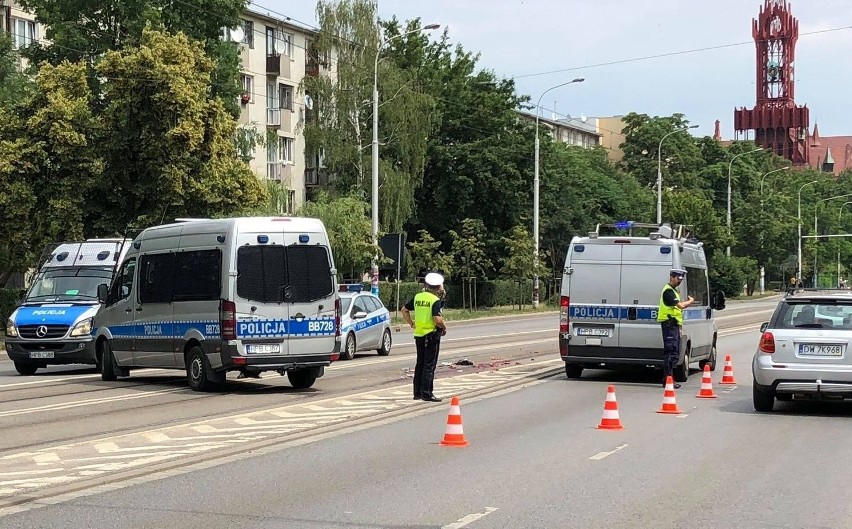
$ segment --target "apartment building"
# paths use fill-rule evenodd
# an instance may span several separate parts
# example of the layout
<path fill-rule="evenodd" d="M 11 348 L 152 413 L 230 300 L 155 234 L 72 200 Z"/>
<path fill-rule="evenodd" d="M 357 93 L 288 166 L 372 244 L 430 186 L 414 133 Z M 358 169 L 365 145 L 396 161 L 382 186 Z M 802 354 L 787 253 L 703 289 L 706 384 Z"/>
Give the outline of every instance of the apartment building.
<path fill-rule="evenodd" d="M 242 27 L 226 31 L 224 37 L 239 43 L 242 62 L 241 80 L 243 91 L 240 100 L 240 126 L 253 128 L 267 139 L 256 147 L 251 156 L 250 166 L 260 179 L 279 181 L 288 193 L 283 213 L 293 213 L 305 202 L 308 191 L 322 184 L 318 175 L 319 161 L 317 156 L 307 156 L 304 136 L 300 133 L 306 120 L 310 120 L 314 110 L 311 98 L 300 93 L 299 87 L 305 75 L 331 74 L 329 62 L 314 56 L 311 50 L 311 42 L 315 32 L 310 29 L 275 17 L 268 13 L 247 10 L 244 14 Z"/>
<path fill-rule="evenodd" d="M 596 124 L 588 122 L 584 119 L 570 118 L 560 119 L 539 117 L 538 121 L 540 130 L 542 129 L 547 130 L 554 140 L 570 145 L 579 146 L 585 148 L 591 148 L 600 144 L 600 139 L 601 135 L 597 130 Z M 535 123 L 536 119 L 536 115 L 518 111 L 518 115 L 523 119 Z"/>
<path fill-rule="evenodd" d="M 9 34 L 12 40 L 12 46 L 16 51 L 42 38 L 42 33 L 39 25 L 36 21 L 34 15 L 26 11 L 13 0 L 0 0 L 0 30 L 4 31 Z M 21 58 L 20 68 L 24 68 L 27 64 L 25 59 Z"/>

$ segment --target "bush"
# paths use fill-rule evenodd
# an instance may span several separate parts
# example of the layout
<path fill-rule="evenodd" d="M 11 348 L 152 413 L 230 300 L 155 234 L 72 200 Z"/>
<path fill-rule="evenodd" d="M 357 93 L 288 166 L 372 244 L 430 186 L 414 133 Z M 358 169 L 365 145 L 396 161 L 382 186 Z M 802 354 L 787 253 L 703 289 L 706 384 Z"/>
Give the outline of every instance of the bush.
<path fill-rule="evenodd" d="M 0 288 L 0 323 L 2 323 L 0 334 L 1 333 L 5 335 L 6 322 L 9 316 L 19 303 L 24 295 L 25 291 L 20 289 L 8 289 Z"/>

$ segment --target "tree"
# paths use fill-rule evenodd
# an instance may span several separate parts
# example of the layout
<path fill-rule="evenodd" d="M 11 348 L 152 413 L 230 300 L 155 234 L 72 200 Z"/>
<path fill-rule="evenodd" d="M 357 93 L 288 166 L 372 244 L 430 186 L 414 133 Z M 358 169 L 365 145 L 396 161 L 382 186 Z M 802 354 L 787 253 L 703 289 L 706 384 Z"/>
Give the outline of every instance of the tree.
<path fill-rule="evenodd" d="M 362 272 L 367 269 L 374 255 L 381 255 L 381 250 L 372 243 L 372 232 L 370 219 L 367 215 L 367 204 L 358 197 L 351 195 L 334 198 L 325 193 L 320 193 L 316 200 L 306 203 L 299 212 L 300 216 L 314 217 L 322 220 L 328 233 L 336 265 L 339 270 L 347 272 L 348 277 L 360 280 Z"/>
<path fill-rule="evenodd" d="M 28 91 L 32 88 L 32 84 L 27 76 L 22 73 L 19 68 L 20 55 L 13 49 L 11 35 L 8 33 L 0 32 L 0 109 L 5 110 L 14 106 L 25 98 Z"/>
<path fill-rule="evenodd" d="M 36 63 L 46 60 L 55 65 L 65 60 L 91 65 L 88 71 L 90 85 L 98 97 L 100 89 L 95 67 L 109 52 L 142 45 L 146 27 L 174 34 L 183 33 L 191 40 L 199 42 L 204 46 L 204 52 L 213 62 L 210 74 L 212 79 L 209 95 L 220 99 L 228 111 L 235 117 L 239 115 L 237 98 L 241 90 L 239 83 L 240 62 L 237 47 L 220 39 L 222 28 L 232 28 L 242 24 L 241 18 L 246 6 L 246 0 L 123 0 L 110 0 L 82 3 L 76 0 L 20 0 L 20 5 L 36 14 L 37 20 L 45 30 L 45 42 L 34 42 L 24 54 Z"/>
<path fill-rule="evenodd" d="M 159 31 L 145 29 L 139 47 L 118 52 L 108 52 L 97 67 L 98 75 L 108 80 L 104 85 L 102 121 L 108 133 L 99 146 L 108 164 L 104 177 L 100 182 L 100 209 L 90 222 L 97 231 L 123 233 L 127 226 L 143 227 L 161 222 L 168 216 L 221 216 L 259 206 L 266 199 L 263 187 L 237 152 L 235 120 L 227 111 L 221 100 L 209 97 L 214 64 L 205 54 L 202 46 L 181 35 L 173 36 Z"/>
<path fill-rule="evenodd" d="M 441 242 L 436 240 L 425 230 L 420 230 L 419 237 L 417 241 L 407 243 L 409 255 L 409 274 L 415 278 L 426 271 L 436 270 L 442 271 L 445 276 L 451 276 L 453 272 L 453 258 L 440 250 Z"/>
<path fill-rule="evenodd" d="M 479 219 L 473 219 L 467 218 L 462 221 L 461 233 L 450 230 L 452 245 L 450 253 L 454 260 L 454 271 L 460 278 L 486 278 L 493 268 L 493 263 L 486 257 L 484 239 L 485 227 L 483 222 Z"/>

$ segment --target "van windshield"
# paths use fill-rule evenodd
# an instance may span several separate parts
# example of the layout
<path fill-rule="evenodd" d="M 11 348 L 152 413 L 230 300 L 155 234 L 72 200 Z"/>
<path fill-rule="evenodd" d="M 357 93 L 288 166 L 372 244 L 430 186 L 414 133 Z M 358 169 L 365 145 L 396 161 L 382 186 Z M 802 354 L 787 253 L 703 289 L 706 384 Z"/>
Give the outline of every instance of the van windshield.
<path fill-rule="evenodd" d="M 274 303 L 288 302 L 293 303 L 312 302 L 334 294 L 334 282 L 331 273 L 331 264 L 328 250 L 324 247 L 295 245 L 287 247 L 276 246 L 243 246 L 238 249 L 237 272 L 237 295 L 244 300 Z"/>
<path fill-rule="evenodd" d="M 62 301 L 67 302 L 97 302 L 97 293 L 98 285 L 110 283 L 113 273 L 113 267 L 87 267 L 83 268 L 63 268 L 44 270 L 38 274 L 32 286 L 25 297 L 24 302 L 38 303 Z"/>

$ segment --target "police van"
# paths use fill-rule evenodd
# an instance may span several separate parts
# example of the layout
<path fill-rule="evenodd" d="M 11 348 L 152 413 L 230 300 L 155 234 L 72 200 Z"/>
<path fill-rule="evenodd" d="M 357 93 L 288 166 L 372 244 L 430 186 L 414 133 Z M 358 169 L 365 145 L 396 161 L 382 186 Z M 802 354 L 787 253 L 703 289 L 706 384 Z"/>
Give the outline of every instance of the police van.
<path fill-rule="evenodd" d="M 42 262 L 31 286 L 27 291 L 23 300 L 10 316 L 6 326 L 6 347 L 8 356 L 13 360 L 16 370 L 22 375 L 32 375 L 40 368 L 53 364 L 96 364 L 93 330 L 93 319 L 99 308 L 97 294 L 99 285 L 109 283 L 120 260 L 129 247 L 129 240 L 117 239 L 91 239 L 86 241 L 52 244 L 47 248 Z"/>
<path fill-rule="evenodd" d="M 286 374 L 292 386 L 300 389 L 309 388 L 339 354 L 340 311 L 334 263 L 327 233 L 321 220 L 309 218 L 267 217 L 259 218 L 183 219 L 171 224 L 147 228 L 135 238 L 110 287 L 100 289 L 99 297 L 105 305 L 96 318 L 96 346 L 103 380 L 111 381 L 135 368 L 170 368 L 185 370 L 190 388 L 205 391 L 224 383 L 227 371 L 239 371 L 250 377 L 266 370 Z"/>
<path fill-rule="evenodd" d="M 629 367 L 661 367 L 663 363 L 663 346 L 661 328 L 656 318 L 662 291 L 672 268 L 685 269 L 687 274 L 680 288 L 681 299 L 692 296 L 696 302 L 685 310 L 679 363 L 673 376 L 679 383 L 687 380 L 690 364 L 697 362 L 701 369 L 707 364 L 714 371 L 717 360 L 717 328 L 714 318 L 714 310 L 723 310 L 725 303 L 724 293 L 710 294 L 707 262 L 702 243 L 694 239 L 686 226 L 666 224 L 661 225 L 622 222 L 599 226 L 585 237 L 573 237 L 567 253 L 561 287 L 559 344 L 567 378 L 579 378 L 585 368 L 602 369 Z M 601 236 L 601 228 L 612 228 L 628 235 Z M 650 231 L 647 236 L 633 235 L 637 231 Z"/>

